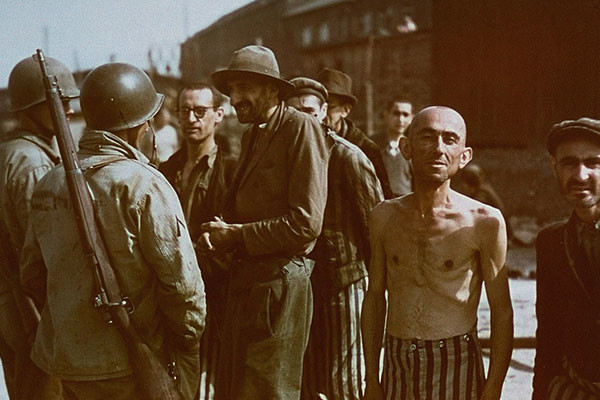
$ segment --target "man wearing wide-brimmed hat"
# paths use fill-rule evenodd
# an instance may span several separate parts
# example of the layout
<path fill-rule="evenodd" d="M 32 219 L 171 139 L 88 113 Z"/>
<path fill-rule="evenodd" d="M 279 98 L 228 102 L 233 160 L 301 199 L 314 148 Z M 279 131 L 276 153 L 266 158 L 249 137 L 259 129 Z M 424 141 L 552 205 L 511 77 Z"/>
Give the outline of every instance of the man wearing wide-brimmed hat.
<path fill-rule="evenodd" d="M 306 258 L 321 231 L 327 191 L 327 168 L 329 148 L 316 118 L 287 107 L 281 101 L 294 86 L 280 78 L 278 65 L 272 50 L 261 46 L 247 46 L 235 52 L 228 69 L 215 72 L 212 76 L 215 86 L 230 98 L 240 122 L 253 124 L 243 136 L 239 167 L 225 202 L 223 217 L 202 226 L 203 234 L 200 246 L 210 252 L 231 252 L 233 256 L 224 335 L 224 350 L 220 360 L 216 398 L 237 399 L 291 399 L 300 397 L 303 356 L 307 343 L 312 315 L 312 293 L 310 283 L 311 262 Z"/>
<path fill-rule="evenodd" d="M 350 76 L 341 71 L 327 68 L 325 68 L 317 75 L 317 80 L 326 87 L 329 94 L 326 124 L 340 136 L 356 145 L 364 152 L 374 165 L 378 177 L 382 186 L 384 195 L 386 199 L 393 198 L 394 195 L 391 189 L 388 176 L 379 146 L 372 140 L 347 117 L 358 100 L 352 93 L 351 89 L 352 85 L 352 80 Z"/>

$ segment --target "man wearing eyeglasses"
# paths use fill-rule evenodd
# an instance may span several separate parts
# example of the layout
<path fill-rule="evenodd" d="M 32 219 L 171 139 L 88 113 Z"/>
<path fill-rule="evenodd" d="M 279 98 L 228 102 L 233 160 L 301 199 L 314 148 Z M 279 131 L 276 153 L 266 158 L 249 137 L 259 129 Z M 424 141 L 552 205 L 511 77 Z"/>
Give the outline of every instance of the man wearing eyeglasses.
<path fill-rule="evenodd" d="M 212 216 L 220 214 L 225 191 L 231 181 L 236 161 L 224 154 L 215 141 L 215 132 L 224 115 L 224 111 L 222 107 L 223 97 L 216 89 L 206 83 L 195 83 L 184 86 L 179 95 L 178 104 L 178 117 L 185 142 L 183 147 L 161 165 L 160 169 L 178 193 L 193 242 L 197 242 L 200 235 L 200 225 L 211 220 Z M 214 399 L 214 388 L 218 355 L 220 344 L 218 337 L 220 323 L 219 318 L 224 315 L 223 305 L 226 294 L 227 272 L 220 267 L 217 259 L 197 251 L 197 255 L 206 287 L 207 303 L 207 323 L 200 345 L 201 374 L 200 378 L 199 399 Z"/>

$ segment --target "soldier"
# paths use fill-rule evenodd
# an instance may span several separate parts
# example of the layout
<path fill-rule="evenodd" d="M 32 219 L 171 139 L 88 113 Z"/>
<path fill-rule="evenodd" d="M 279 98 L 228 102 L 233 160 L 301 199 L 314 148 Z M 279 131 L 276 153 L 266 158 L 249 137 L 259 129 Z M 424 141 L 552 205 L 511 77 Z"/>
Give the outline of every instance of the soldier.
<path fill-rule="evenodd" d="M 15 131 L 10 133 L 6 140 L 0 147 L 0 267 L 2 271 L 0 275 L 0 330 L 4 339 L 15 352 L 16 365 L 11 366 L 11 361 L 3 356 L 3 367 L 11 369 L 5 376 L 7 387 L 11 396 L 27 398 L 34 395 L 25 391 L 41 387 L 40 378 L 34 378 L 39 372 L 31 371 L 38 369 L 29 361 L 29 351 L 37 323 L 37 311 L 23 294 L 18 286 L 19 278 L 19 262 L 30 212 L 31 198 L 35 184 L 53 167 L 59 162 L 60 158 L 51 141 L 55 134 L 51 117 L 46 101 L 45 90 L 39 66 L 33 58 L 29 57 L 17 63 L 10 74 L 8 88 L 12 111 L 18 114 L 19 126 Z M 57 77 L 58 82 L 61 86 L 64 111 L 68 119 L 73 113 L 70 104 L 70 100 L 80 95 L 73 76 L 66 66 L 57 60 L 48 57 L 47 62 L 49 72 Z M 18 313 L 16 300 L 22 311 L 21 318 Z M 24 379 L 36 379 L 36 383 L 24 381 Z M 51 394 L 57 388 L 48 387 Z M 17 387 L 22 393 L 15 395 Z M 38 392 L 35 397 L 43 395 Z"/>
<path fill-rule="evenodd" d="M 387 105 L 384 113 L 384 117 L 386 124 L 386 130 L 372 137 L 380 149 L 387 173 L 389 178 L 391 190 L 396 197 L 410 193 L 413 189 L 412 172 L 410 162 L 403 157 L 399 148 L 399 144 L 401 137 L 405 136 L 406 131 L 412 120 L 413 116 L 413 106 L 411 102 L 401 97 L 394 97 Z"/>
<path fill-rule="evenodd" d="M 148 164 L 148 160 L 137 148 L 150 120 L 162 104 L 164 96 L 157 94 L 147 74 L 130 64 L 110 63 L 96 68 L 85 79 L 81 92 L 81 108 L 87 127 L 79 143 L 79 157 L 83 173 L 95 205 L 96 219 L 121 291 L 132 300 L 135 308 L 130 320 L 137 332 L 165 367 L 173 361 L 178 388 L 186 399 L 193 399 L 198 386 L 198 343 L 204 327 L 205 305 L 203 282 L 177 195 L 164 176 Z M 116 327 L 106 323 L 102 312 L 93 306 L 95 281 L 80 242 L 63 166 L 56 166 L 38 184 L 32 197 L 31 216 L 21 260 L 21 283 L 43 308 L 31 356 L 34 362 L 45 371 L 61 379 L 66 393 L 77 399 L 138 399 L 139 393 L 124 341 Z"/>
<path fill-rule="evenodd" d="M 330 135 L 334 140 L 328 167 L 328 191 L 322 232 L 311 255 L 316 264 L 311 279 L 314 295 L 314 313 L 308 348 L 305 356 L 302 397 L 308 399 L 320 398 L 337 399 L 361 399 L 364 392 L 364 362 L 360 326 L 360 309 L 366 289 L 368 264 L 370 253 L 368 234 L 368 216 L 373 207 L 383 200 L 382 190 L 371 162 L 357 146 L 329 131 Z M 322 123 L 327 113 L 327 91 L 323 85 L 312 79 L 299 77 L 290 81 L 296 88 L 287 100 L 287 104 L 317 117 Z M 324 136 L 328 130 L 322 124 Z"/>
<path fill-rule="evenodd" d="M 303 357 L 307 344 L 312 312 L 312 293 L 310 285 L 311 262 L 306 258 L 321 231 L 326 200 L 328 149 L 325 138 L 316 119 L 287 106 L 281 101 L 294 86 L 280 78 L 277 62 L 271 49 L 260 46 L 247 46 L 235 52 L 228 69 L 215 72 L 212 76 L 216 88 L 230 97 L 240 122 L 253 124 L 243 137 L 240 164 L 227 198 L 224 219 L 204 224 L 204 247 L 218 252 L 233 251 L 224 340 L 227 344 L 228 353 L 224 352 L 220 370 L 227 373 L 220 376 L 219 390 L 224 389 L 218 396 L 224 399 L 291 399 L 300 397 Z"/>
<path fill-rule="evenodd" d="M 500 211 L 453 191 L 450 187 L 450 178 L 471 160 L 473 150 L 466 146 L 466 125 L 459 113 L 447 107 L 429 107 L 417 113 L 411 125 L 408 137 L 401 139 L 401 149 L 405 157 L 411 161 L 415 175 L 415 191 L 409 195 L 383 202 L 372 211 L 369 224 L 372 252 L 369 287 L 363 305 L 362 324 L 367 372 L 367 386 L 365 399 L 399 398 L 499 399 L 512 352 L 513 320 L 506 269 L 504 265 L 507 241 L 504 221 Z M 477 337 L 477 313 L 482 287 L 484 281 L 491 312 L 491 349 L 489 374 L 485 383 L 481 349 Z M 379 361 L 386 317 L 386 289 L 389 297 L 385 344 L 385 357 L 381 386 L 379 382 Z"/>
<path fill-rule="evenodd" d="M 329 95 L 326 122 L 327 126 L 333 130 L 341 137 L 349 141 L 359 147 L 367 156 L 371 161 L 375 168 L 386 199 L 394 197 L 390 184 L 386 168 L 379 147 L 361 130 L 347 117 L 358 100 L 352 93 L 351 89 L 352 85 L 352 80 L 350 76 L 341 71 L 325 68 L 318 75 L 317 80 L 326 87 Z"/>
<path fill-rule="evenodd" d="M 562 194 L 574 209 L 569 220 L 558 223 L 543 229 L 538 235 L 536 244 L 537 262 L 537 290 L 536 313 L 538 322 L 536 336 L 537 341 L 533 383 L 533 399 L 600 399 L 600 185 L 600 121 L 588 118 L 581 118 L 577 120 L 567 120 L 553 126 L 547 138 L 547 148 L 551 157 L 552 166 Z"/>
<path fill-rule="evenodd" d="M 224 111 L 222 107 L 223 96 L 213 87 L 203 83 L 194 83 L 183 86 L 178 98 L 178 116 L 184 139 L 184 146 L 167 161 L 160 165 L 160 169 L 178 193 L 193 243 L 197 242 L 200 236 L 200 225 L 211 220 L 213 216 L 221 214 L 221 209 L 226 189 L 230 185 L 236 163 L 234 159 L 225 155 L 215 142 L 215 134 L 217 127 L 223 118 Z M 221 320 L 224 315 L 224 301 L 226 297 L 227 271 L 219 266 L 220 261 L 199 252 L 198 258 L 206 288 L 207 302 L 207 324 L 200 343 L 200 355 L 201 369 L 199 393 L 199 399 L 213 399 L 214 390 L 220 344 L 219 335 Z"/>

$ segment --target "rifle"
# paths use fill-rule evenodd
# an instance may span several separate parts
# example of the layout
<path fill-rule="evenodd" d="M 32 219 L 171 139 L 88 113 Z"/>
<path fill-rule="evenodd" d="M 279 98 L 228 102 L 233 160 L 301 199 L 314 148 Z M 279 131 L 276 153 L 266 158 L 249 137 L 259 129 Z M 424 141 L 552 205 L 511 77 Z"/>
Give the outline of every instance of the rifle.
<path fill-rule="evenodd" d="M 34 57 L 39 62 L 46 91 L 46 98 L 50 109 L 65 172 L 67 184 L 77 223 L 80 241 L 84 254 L 93 273 L 97 293 L 93 300 L 93 305 L 101 310 L 107 323 L 112 324 L 116 321 L 116 326 L 124 339 L 138 389 L 144 399 L 165 399 L 178 400 L 182 398 L 173 381 L 154 353 L 142 340 L 132 325 L 129 315 L 135 309 L 130 299 L 122 295 L 103 240 L 97 224 L 95 210 L 90 191 L 80 166 L 69 125 L 64 111 L 56 76 L 49 76 L 42 50 L 38 49 Z"/>

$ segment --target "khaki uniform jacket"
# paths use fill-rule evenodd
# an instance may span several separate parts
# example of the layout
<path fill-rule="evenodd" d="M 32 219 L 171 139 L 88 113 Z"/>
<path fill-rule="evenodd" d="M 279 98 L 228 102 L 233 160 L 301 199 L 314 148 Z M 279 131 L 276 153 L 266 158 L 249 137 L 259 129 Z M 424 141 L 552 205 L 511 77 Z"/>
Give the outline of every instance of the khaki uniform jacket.
<path fill-rule="evenodd" d="M 79 158 L 96 206 L 97 220 L 122 293 L 131 298 L 136 308 L 131 316 L 134 327 L 154 352 L 165 352 L 164 344 L 173 344 L 184 350 L 195 347 L 204 328 L 205 310 L 204 285 L 176 193 L 163 176 L 149 164 L 145 156 L 112 133 L 87 130 L 81 140 Z M 93 307 L 92 302 L 96 292 L 92 271 L 83 256 L 65 178 L 65 172 L 61 164 L 49 172 L 38 184 L 33 195 L 31 216 L 21 260 L 21 283 L 32 295 L 47 294 L 31 356 L 34 362 L 45 371 L 65 380 L 98 380 L 128 375 L 132 372 L 124 343 L 116 327 L 106 323 L 101 312 Z"/>
<path fill-rule="evenodd" d="M 318 122 L 315 118 L 286 106 L 282 103 L 271 117 L 263 130 L 255 126 L 244 133 L 242 140 L 242 150 L 237 172 L 226 202 L 225 219 L 229 222 L 241 223 L 245 250 L 250 255 L 278 255 L 286 257 L 306 255 L 312 248 L 322 228 L 324 210 L 327 197 L 327 170 L 330 148 Z"/>
<path fill-rule="evenodd" d="M 4 265 L 6 273 L 10 275 L 12 281 L 18 282 L 18 258 L 22 248 L 30 210 L 31 199 L 35 184 L 51 169 L 61 160 L 56 151 L 51 145 L 49 140 L 27 131 L 18 130 L 13 133 L 0 146 L 0 244 L 3 248 L 1 254 L 5 255 L 0 263 L 15 263 L 15 265 Z M 10 288 L 4 279 L 0 279 L 0 305 L 6 300 L 5 293 L 9 292 Z"/>

